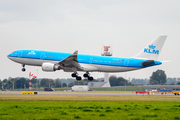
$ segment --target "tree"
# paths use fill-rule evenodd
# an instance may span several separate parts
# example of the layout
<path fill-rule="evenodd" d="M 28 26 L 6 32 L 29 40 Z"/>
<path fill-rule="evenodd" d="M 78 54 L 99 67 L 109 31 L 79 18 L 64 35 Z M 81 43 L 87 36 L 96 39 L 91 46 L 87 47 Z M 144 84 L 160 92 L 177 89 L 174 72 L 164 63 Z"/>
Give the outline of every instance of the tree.
<path fill-rule="evenodd" d="M 158 85 L 158 84 L 162 85 L 166 83 L 167 82 L 167 78 L 165 72 L 166 71 L 160 70 L 155 71 L 157 72 L 153 72 L 151 77 L 150 78 L 150 84 L 153 85 Z"/>
<path fill-rule="evenodd" d="M 38 80 L 34 78 L 32 78 L 31 81 L 32 84 L 37 84 L 38 82 Z"/>
<path fill-rule="evenodd" d="M 118 86 L 117 83 L 118 85 L 117 77 L 115 76 L 110 76 L 109 81 L 111 86 Z"/>
<path fill-rule="evenodd" d="M 5 83 L 9 80 L 5 79 L 4 78 L 3 83 Z"/>
<path fill-rule="evenodd" d="M 67 84 L 65 83 L 63 83 L 63 87 L 67 87 Z"/>
<path fill-rule="evenodd" d="M 27 80 L 24 78 L 19 78 L 19 80 L 18 78 L 16 82 L 15 85 L 16 83 L 16 88 L 23 88 L 28 87 L 28 80 Z"/>
<path fill-rule="evenodd" d="M 61 87 L 62 87 L 62 85 L 60 81 L 58 80 L 56 80 L 55 83 L 55 87 L 58 87 L 56 88 Z"/>
<path fill-rule="evenodd" d="M 14 84 L 14 85 L 15 90 L 17 88 L 16 83 L 16 81 L 19 79 L 15 78 L 13 78 L 11 79 Z"/>
<path fill-rule="evenodd" d="M 104 82 L 104 79 L 100 81 L 100 82 Z"/>
<path fill-rule="evenodd" d="M 84 85 L 84 84 L 83 80 L 79 81 L 77 80 L 73 82 L 75 86 L 76 85 Z"/>
<path fill-rule="evenodd" d="M 125 81 L 127 86 L 128 83 L 129 82 L 122 77 L 118 77 L 117 79 L 118 81 L 118 85 L 116 86 L 125 86 Z"/>
<path fill-rule="evenodd" d="M 110 76 L 109 81 L 111 86 L 125 86 L 125 83 L 127 85 L 131 85 L 131 83 L 130 83 L 125 79 L 122 77 L 118 77 L 118 78 L 115 76 Z"/>
<path fill-rule="evenodd" d="M 7 82 L 7 89 L 13 89 L 13 82 L 9 80 Z"/>
<path fill-rule="evenodd" d="M 175 85 L 173 81 L 170 85 Z"/>
<path fill-rule="evenodd" d="M 0 87 L 2 90 L 2 81 L 0 79 Z"/>
<path fill-rule="evenodd" d="M 178 82 L 177 85 L 180 85 L 180 82 Z"/>
<path fill-rule="evenodd" d="M 75 84 L 71 83 L 67 86 L 70 87 L 75 86 L 73 85 Z"/>
<path fill-rule="evenodd" d="M 53 79 L 49 79 L 43 78 L 40 83 L 41 86 L 44 87 L 53 87 L 55 84 Z"/>

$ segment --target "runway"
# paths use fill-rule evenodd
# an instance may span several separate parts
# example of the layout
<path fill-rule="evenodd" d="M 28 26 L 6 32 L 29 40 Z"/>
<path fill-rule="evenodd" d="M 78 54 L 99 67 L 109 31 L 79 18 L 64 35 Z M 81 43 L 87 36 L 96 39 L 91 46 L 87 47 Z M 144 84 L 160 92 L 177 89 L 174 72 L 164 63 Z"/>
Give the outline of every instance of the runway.
<path fill-rule="evenodd" d="M 79 92 L 80 93 L 76 92 L 38 92 L 38 95 L 77 95 L 92 96 L 138 96 L 149 95 L 147 94 L 143 94 L 129 93 L 93 93 Z M 0 92 L 0 95 L 23 95 L 22 92 Z M 159 93 L 160 94 L 153 94 L 154 97 L 154 95 L 157 96 L 174 96 L 174 94 L 163 94 L 163 95 Z"/>

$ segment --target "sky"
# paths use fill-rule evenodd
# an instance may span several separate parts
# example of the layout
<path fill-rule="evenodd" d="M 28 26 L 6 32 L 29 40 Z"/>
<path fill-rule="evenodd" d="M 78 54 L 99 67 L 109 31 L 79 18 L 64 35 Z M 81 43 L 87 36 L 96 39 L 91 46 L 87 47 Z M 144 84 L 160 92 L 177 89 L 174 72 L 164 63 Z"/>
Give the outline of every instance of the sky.
<path fill-rule="evenodd" d="M 153 72 L 159 69 L 164 70 L 168 78 L 169 77 L 180 77 L 179 71 L 180 65 L 179 63 L 180 59 L 179 48 L 180 42 L 180 1 L 178 0 L 125 0 L 50 0 L 0 0 L 0 51 L 1 55 L 0 70 L 0 79 L 3 79 L 11 77 L 28 77 L 29 72 L 32 72 L 40 78 L 71 78 L 71 73 L 62 71 L 62 70 L 54 72 L 43 72 L 41 68 L 42 67 L 26 66 L 26 72 L 21 71 L 22 67 L 21 65 L 12 61 L 7 58 L 7 55 L 16 50 L 26 49 L 43 50 L 72 53 L 78 49 L 79 54 L 101 55 L 101 45 L 112 45 L 113 49 L 113 56 L 118 57 L 132 57 L 138 53 L 150 42 L 159 35 L 166 35 L 168 36 L 158 59 L 158 60 L 163 61 L 171 60 L 168 62 L 163 62 L 162 65 L 130 72 L 122 73 L 112 73 L 109 75 L 115 75 L 118 77 L 126 77 L 127 79 L 138 78 L 149 78 Z M 94 72 L 90 74 L 95 78 L 99 78 L 104 77 L 104 73 Z M 81 76 L 85 73 L 82 72 L 78 72 Z"/>

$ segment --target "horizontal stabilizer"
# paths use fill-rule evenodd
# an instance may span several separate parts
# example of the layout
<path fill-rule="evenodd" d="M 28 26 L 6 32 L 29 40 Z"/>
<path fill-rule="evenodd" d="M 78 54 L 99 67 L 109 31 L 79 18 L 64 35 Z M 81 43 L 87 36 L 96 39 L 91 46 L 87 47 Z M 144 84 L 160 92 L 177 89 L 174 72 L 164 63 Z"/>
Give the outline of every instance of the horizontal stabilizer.
<path fill-rule="evenodd" d="M 165 60 L 167 61 L 160 61 L 163 63 L 168 62 L 172 62 L 169 60 Z"/>

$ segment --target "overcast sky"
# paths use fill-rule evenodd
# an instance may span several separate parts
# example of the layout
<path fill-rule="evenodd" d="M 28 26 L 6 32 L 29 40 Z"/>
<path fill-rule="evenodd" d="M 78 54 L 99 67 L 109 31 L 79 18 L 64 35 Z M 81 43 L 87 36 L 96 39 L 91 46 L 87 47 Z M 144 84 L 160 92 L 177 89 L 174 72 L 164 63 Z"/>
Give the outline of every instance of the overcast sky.
<path fill-rule="evenodd" d="M 71 73 L 66 73 L 62 71 L 51 72 L 49 73 L 41 71 L 41 67 L 26 66 L 26 70 L 23 74 L 21 65 L 14 62 L 8 59 L 6 56 L 15 50 L 25 49 L 44 50 L 64 52 L 72 53 L 76 50 L 78 50 L 80 54 L 84 54 L 101 55 L 101 46 L 105 44 L 109 44 L 113 46 L 113 56 L 120 57 L 130 57 L 135 55 L 156 37 L 160 34 L 168 35 L 167 39 L 164 45 L 158 60 L 163 61 L 169 60 L 172 62 L 163 63 L 162 65 L 130 72 L 126 72 L 126 77 L 129 78 L 149 78 L 153 72 L 159 69 L 164 70 L 168 77 L 180 77 L 180 52 L 180 6 L 180 0 L 52 0 L 0 0 L 0 51 L 1 55 L 0 70 L 0 79 L 11 77 L 28 77 L 28 72 L 38 73 L 38 78 L 71 78 Z M 103 73 L 95 72 L 91 74 L 96 78 L 103 77 Z M 125 73 L 113 73 L 113 75 L 125 77 Z M 80 72 L 80 76 L 84 74 Z"/>

